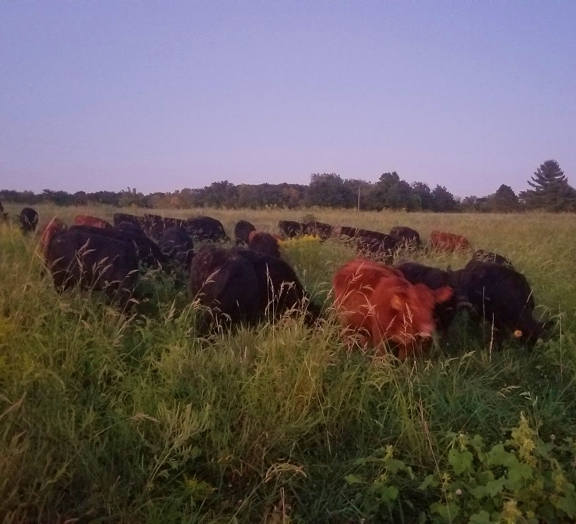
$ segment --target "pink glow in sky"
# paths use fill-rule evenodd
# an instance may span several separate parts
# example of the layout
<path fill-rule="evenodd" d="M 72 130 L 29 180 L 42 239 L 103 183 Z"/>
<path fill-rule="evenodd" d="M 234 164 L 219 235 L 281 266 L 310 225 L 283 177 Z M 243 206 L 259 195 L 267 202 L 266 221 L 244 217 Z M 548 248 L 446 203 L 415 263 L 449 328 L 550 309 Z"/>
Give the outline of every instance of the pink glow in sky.
<path fill-rule="evenodd" d="M 572 185 L 576 187 L 576 2 L 566 0 L 481 2 L 427 1 L 250 0 L 154 1 L 101 0 L 97 1 L 8 1 L 0 3 L 0 189 L 88 191 L 136 188 L 144 193 L 204 186 L 224 178 L 234 183 L 308 183 L 311 173 L 334 172 L 344 177 L 375 181 L 384 172 L 397 171 L 402 179 L 444 185 L 457 196 L 490 194 L 503 182 L 519 192 L 542 162 L 556 158 Z"/>

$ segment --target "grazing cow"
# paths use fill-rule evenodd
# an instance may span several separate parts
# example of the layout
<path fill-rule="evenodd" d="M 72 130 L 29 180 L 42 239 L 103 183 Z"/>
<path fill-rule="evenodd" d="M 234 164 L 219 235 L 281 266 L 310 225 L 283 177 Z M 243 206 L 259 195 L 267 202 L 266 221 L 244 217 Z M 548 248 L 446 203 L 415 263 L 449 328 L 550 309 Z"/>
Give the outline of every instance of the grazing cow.
<path fill-rule="evenodd" d="M 138 278 L 138 259 L 134 246 L 128 242 L 93 234 L 82 229 L 83 226 L 76 226 L 67 230 L 58 231 L 53 235 L 45 249 L 46 265 L 52 276 L 55 288 L 60 291 L 76 286 L 85 289 L 103 291 L 106 296 L 123 310 L 128 308 L 130 300 L 134 293 Z"/>
<path fill-rule="evenodd" d="M 247 249 L 235 248 L 235 252 L 247 259 L 255 270 L 259 286 L 259 317 L 271 320 L 278 319 L 290 311 L 305 311 L 304 321 L 310 326 L 320 317 L 321 307 L 313 302 L 301 283 L 292 267 L 285 261 L 279 258 Z"/>
<path fill-rule="evenodd" d="M 74 225 L 86 225 L 101 228 L 106 228 L 111 229 L 112 225 L 108 222 L 106 220 L 91 216 L 87 215 L 76 215 L 73 222 Z"/>
<path fill-rule="evenodd" d="M 447 271 L 413 262 L 407 262 L 396 266 L 406 280 L 413 284 L 423 284 L 433 290 L 448 287 L 455 288 L 455 281 L 457 272 Z M 434 318 L 439 332 L 445 335 L 457 312 L 457 295 L 454 293 L 451 298 L 441 303 L 437 303 L 434 309 Z"/>
<path fill-rule="evenodd" d="M 474 251 L 471 260 L 474 261 L 487 262 L 507 267 L 511 269 L 514 269 L 513 265 L 510 260 L 501 255 L 488 251 L 481 249 Z"/>
<path fill-rule="evenodd" d="M 374 231 L 364 230 L 358 230 L 359 233 L 356 237 L 356 245 L 358 252 L 365 256 L 366 255 L 377 258 L 385 262 L 389 263 L 392 261 L 394 252 L 396 249 L 396 241 L 390 235 Z"/>
<path fill-rule="evenodd" d="M 3 223 L 8 222 L 9 218 L 8 213 L 3 211 L 5 210 L 4 209 L 2 204 L 0 201 L 0 224 Z"/>
<path fill-rule="evenodd" d="M 359 236 L 361 232 L 367 230 L 360 230 L 360 229 L 348 226 L 339 226 L 333 229 L 334 235 L 344 240 L 348 240 L 353 239 Z"/>
<path fill-rule="evenodd" d="M 400 359 L 419 352 L 423 341 L 430 338 L 436 326 L 433 316 L 434 305 L 449 300 L 453 293 L 452 288 L 446 286 L 433 290 L 422 284 L 412 284 L 403 277 L 401 271 L 361 258 L 348 263 L 337 271 L 333 279 L 335 301 L 340 323 L 348 330 L 358 331 L 364 343 L 370 343 L 376 347 L 387 341 L 395 343 L 399 350 L 398 355 Z"/>
<path fill-rule="evenodd" d="M 94 227 L 92 226 L 74 225 L 69 228 L 71 230 L 80 230 L 84 232 L 88 235 L 97 236 L 101 236 L 107 238 L 129 243 L 135 247 L 136 253 L 139 261 L 145 268 L 155 269 L 164 266 L 168 266 L 168 257 L 161 252 L 157 244 L 147 237 L 139 235 L 134 235 L 128 232 L 115 229 L 107 229 Z"/>
<path fill-rule="evenodd" d="M 22 209 L 19 217 L 21 225 L 22 230 L 24 234 L 33 233 L 36 229 L 38 222 L 39 218 L 38 214 L 34 209 L 27 207 Z"/>
<path fill-rule="evenodd" d="M 123 223 L 128 223 L 133 224 L 141 228 L 143 227 L 145 221 L 144 217 L 134 215 L 125 213 L 115 213 L 113 216 L 113 223 L 116 228 Z"/>
<path fill-rule="evenodd" d="M 113 226 L 116 230 L 131 234 L 137 236 L 146 237 L 146 234 L 142 228 L 140 224 L 136 223 L 128 222 L 119 222 Z"/>
<path fill-rule="evenodd" d="M 497 346 L 501 345 L 507 334 L 511 334 L 522 343 L 528 347 L 533 347 L 548 325 L 537 321 L 533 318 L 535 303 L 532 290 L 525 276 L 508 267 L 487 262 L 470 261 L 459 276 L 457 289 L 459 305 L 471 306 L 474 313 L 493 325 L 495 329 L 495 338 Z"/>
<path fill-rule="evenodd" d="M 254 323 L 267 319 L 272 321 L 279 318 L 287 312 L 296 309 L 306 308 L 305 320 L 311 324 L 319 315 L 319 308 L 307 300 L 308 297 L 292 268 L 284 261 L 267 255 L 249 250 L 237 248 L 229 250 L 212 246 L 204 246 L 193 259 L 191 267 L 191 292 L 205 306 L 210 308 L 214 317 L 227 327 L 243 322 Z M 203 327 L 207 326 L 209 317 L 205 316 L 203 320 Z"/>
<path fill-rule="evenodd" d="M 206 333 L 213 321 L 225 328 L 229 328 L 242 322 L 253 324 L 259 319 L 259 293 L 257 276 L 250 262 L 239 254 L 226 249 L 209 246 L 204 246 L 192 260 L 191 269 L 190 288 L 192 295 L 198 299 L 200 304 L 210 309 L 210 313 L 204 312 L 201 317 L 200 330 Z"/>
<path fill-rule="evenodd" d="M 249 241 L 249 236 L 251 232 L 256 231 L 255 226 L 251 223 L 245 220 L 241 220 L 236 223 L 234 230 L 236 245 L 247 245 Z"/>
<path fill-rule="evenodd" d="M 264 232 L 252 231 L 249 236 L 248 248 L 254 251 L 260 252 L 280 259 L 280 250 L 278 240 L 271 234 Z"/>
<path fill-rule="evenodd" d="M 157 240 L 159 239 L 166 229 L 176 226 L 186 228 L 186 222 L 185 220 L 167 217 L 146 213 L 144 215 L 144 220 L 142 226 L 146 233 L 151 237 Z"/>
<path fill-rule="evenodd" d="M 61 220 L 56 217 L 54 217 L 45 227 L 40 237 L 38 247 L 43 254 L 46 259 L 46 250 L 52 238 L 57 232 L 65 230 L 68 227 Z"/>
<path fill-rule="evenodd" d="M 228 241 L 229 239 L 221 222 L 218 220 L 208 216 L 198 216 L 200 217 L 190 218 L 185 221 L 184 227 L 193 239 L 198 241 L 209 240 L 214 242 L 223 241 Z"/>
<path fill-rule="evenodd" d="M 325 240 L 331 237 L 333 232 L 333 227 L 328 224 L 316 221 L 311 222 L 304 223 L 304 233 L 310 235 L 318 236 L 321 240 Z"/>
<path fill-rule="evenodd" d="M 174 226 L 165 230 L 158 240 L 158 246 L 164 255 L 165 255 L 177 265 L 183 268 L 189 269 L 194 254 L 193 249 L 193 240 L 183 227 Z"/>
<path fill-rule="evenodd" d="M 279 233 L 282 239 L 295 238 L 303 235 L 305 230 L 304 224 L 295 221 L 291 221 L 281 220 L 278 224 Z"/>
<path fill-rule="evenodd" d="M 419 248 L 421 245 L 421 239 L 419 233 L 415 230 L 411 228 L 403 226 L 396 226 L 391 229 L 390 234 L 394 239 L 396 241 L 397 245 L 402 246 L 414 248 Z"/>
<path fill-rule="evenodd" d="M 451 252 L 470 249 L 470 244 L 468 239 L 463 236 L 450 233 L 442 232 L 436 230 L 431 232 L 430 239 L 430 244 L 431 248 L 440 251 Z"/>

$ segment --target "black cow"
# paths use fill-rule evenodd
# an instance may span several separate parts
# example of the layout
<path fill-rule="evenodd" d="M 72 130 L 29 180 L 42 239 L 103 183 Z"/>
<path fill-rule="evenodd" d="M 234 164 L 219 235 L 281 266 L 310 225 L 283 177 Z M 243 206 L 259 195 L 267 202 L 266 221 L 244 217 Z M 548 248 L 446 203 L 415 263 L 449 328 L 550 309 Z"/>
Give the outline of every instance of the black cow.
<path fill-rule="evenodd" d="M 390 235 L 374 231 L 364 230 L 359 230 L 359 235 L 355 237 L 356 246 L 359 253 L 379 259 L 388 264 L 392 262 L 394 252 L 397 247 L 396 241 Z"/>
<path fill-rule="evenodd" d="M 279 318 L 290 311 L 305 311 L 305 320 L 308 325 L 312 325 L 320 316 L 321 308 L 311 300 L 292 267 L 285 260 L 247 249 L 235 248 L 233 251 L 250 261 L 256 273 L 259 286 L 259 319 L 265 318 L 271 321 Z"/>
<path fill-rule="evenodd" d="M 39 219 L 38 213 L 32 208 L 26 207 L 22 209 L 19 217 L 23 233 L 26 234 L 33 233 L 36 229 Z"/>
<path fill-rule="evenodd" d="M 186 228 L 186 220 L 167 217 L 146 213 L 144 215 L 143 228 L 148 235 L 156 240 L 159 239 L 166 229 L 176 226 Z"/>
<path fill-rule="evenodd" d="M 211 311 L 202 311 L 200 327 L 201 332 L 206 332 L 211 325 L 215 323 L 227 328 L 242 322 L 253 324 L 259 319 L 259 292 L 256 274 L 250 262 L 240 255 L 229 250 L 212 246 L 204 246 L 194 257 L 191 264 L 190 285 L 192 296 L 196 297 L 202 305 Z"/>
<path fill-rule="evenodd" d="M 280 259 L 280 248 L 277 239 L 270 234 L 265 232 L 252 232 L 249 237 L 248 248 L 254 251 L 266 254 Z"/>
<path fill-rule="evenodd" d="M 278 222 L 279 235 L 284 239 L 298 237 L 303 235 L 305 230 L 304 224 L 294 221 L 290 221 L 282 220 Z"/>
<path fill-rule="evenodd" d="M 52 237 L 45 249 L 46 265 L 52 276 L 55 287 L 59 291 L 78 286 L 83 289 L 102 291 L 112 301 L 117 303 L 123 310 L 127 308 L 135 290 L 138 278 L 138 258 L 134 246 L 128 242 L 100 235 L 94 235 L 79 226 L 56 232 Z"/>
<path fill-rule="evenodd" d="M 227 327 L 243 322 L 254 323 L 267 319 L 271 321 L 279 318 L 288 311 L 306 309 L 306 321 L 310 324 L 319 316 L 319 307 L 309 301 L 306 293 L 292 268 L 283 260 L 247 249 L 236 248 L 229 250 L 212 246 L 204 246 L 193 259 L 191 267 L 191 293 L 205 306 L 211 308 L 213 317 Z M 207 314 L 202 321 L 205 328 L 208 319 Z"/>
<path fill-rule="evenodd" d="M 158 240 L 158 246 L 165 255 L 177 265 L 188 270 L 194 255 L 193 246 L 193 240 L 183 227 L 175 226 L 165 230 Z"/>
<path fill-rule="evenodd" d="M 130 243 L 135 247 L 137 256 L 140 263 L 145 267 L 153 269 L 168 265 L 168 257 L 162 253 L 157 244 L 145 236 L 115 229 L 107 229 L 90 226 L 80 225 L 73 225 L 68 230 L 79 230 L 84 232 L 88 235 L 105 237 L 106 238 Z"/>
<path fill-rule="evenodd" d="M 118 224 L 114 225 L 114 229 L 137 236 L 146 237 L 146 234 L 139 223 L 127 222 L 123 222 L 119 222 Z"/>
<path fill-rule="evenodd" d="M 359 236 L 361 232 L 367 230 L 360 230 L 360 229 L 348 226 L 340 226 L 336 228 L 335 227 L 334 232 L 337 236 L 343 240 L 350 240 L 355 238 Z"/>
<path fill-rule="evenodd" d="M 475 261 L 486 262 L 495 264 L 507 267 L 511 269 L 514 269 L 513 265 L 510 260 L 501 255 L 488 251 L 481 249 L 474 251 L 472 256 L 471 261 Z"/>
<path fill-rule="evenodd" d="M 247 245 L 249 241 L 249 236 L 252 231 L 256 231 L 255 226 L 251 223 L 245 220 L 241 220 L 236 223 L 234 230 L 236 245 Z"/>
<path fill-rule="evenodd" d="M 144 223 L 144 217 L 134 215 L 125 213 L 115 213 L 113 216 L 113 222 L 114 226 L 119 226 L 124 223 L 129 223 L 141 228 Z"/>
<path fill-rule="evenodd" d="M 535 303 L 532 290 L 525 276 L 508 267 L 487 262 L 470 261 L 461 273 L 458 280 L 457 287 L 459 305 L 467 305 L 472 307 L 473 312 L 493 324 L 496 332 L 496 342 L 500 346 L 507 333 L 511 333 L 521 342 L 529 347 L 533 347 L 548 325 L 537 321 L 532 317 L 535 307 Z"/>
<path fill-rule="evenodd" d="M 421 239 L 419 233 L 415 230 L 411 228 L 403 226 L 396 226 L 391 229 L 390 234 L 394 239 L 399 246 L 401 245 L 406 247 L 419 248 L 421 245 Z"/>
<path fill-rule="evenodd" d="M 457 279 L 459 272 L 445 271 L 441 269 L 427 266 L 413 262 L 406 262 L 395 267 L 400 270 L 406 280 L 413 284 L 421 283 L 433 290 L 447 286 L 455 288 Z M 441 334 L 445 335 L 457 312 L 458 300 L 455 292 L 450 299 L 440 304 L 436 304 L 434 310 L 434 316 L 438 330 Z"/>
<path fill-rule="evenodd" d="M 304 232 L 305 234 L 318 236 L 321 240 L 325 240 L 331 237 L 333 232 L 333 227 L 329 224 L 324 223 L 316 221 L 311 222 L 304 223 Z"/>
<path fill-rule="evenodd" d="M 193 239 L 201 241 L 208 240 L 216 242 L 229 240 L 222 223 L 218 220 L 207 216 L 198 216 L 200 217 L 190 218 L 186 220 L 184 227 Z"/>

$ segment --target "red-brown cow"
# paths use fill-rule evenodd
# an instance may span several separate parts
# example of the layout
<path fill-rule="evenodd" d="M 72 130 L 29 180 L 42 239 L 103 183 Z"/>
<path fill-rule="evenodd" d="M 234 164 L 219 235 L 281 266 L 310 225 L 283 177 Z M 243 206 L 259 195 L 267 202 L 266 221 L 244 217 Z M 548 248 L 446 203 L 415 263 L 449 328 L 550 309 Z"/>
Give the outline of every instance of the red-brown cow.
<path fill-rule="evenodd" d="M 452 252 L 457 251 L 470 249 L 470 242 L 463 236 L 450 233 L 442 232 L 436 230 L 431 232 L 430 239 L 430 246 L 434 249 L 440 251 Z"/>
<path fill-rule="evenodd" d="M 429 339 L 436 327 L 433 315 L 434 306 L 447 300 L 453 295 L 453 289 L 446 286 L 434 291 L 422 284 L 412 284 L 402 277 L 402 273 L 393 268 L 360 258 L 350 262 L 337 271 L 333 279 L 336 306 L 340 323 L 348 330 L 359 332 L 363 343 L 372 345 L 383 351 L 383 342 L 390 341 L 399 347 L 398 357 L 403 360 L 408 356 L 418 354 L 421 350 L 421 344 L 425 339 Z"/>
<path fill-rule="evenodd" d="M 76 215 L 73 224 L 76 225 L 84 225 L 101 228 L 108 229 L 112 229 L 113 226 L 108 222 L 106 220 L 91 216 L 87 215 Z"/>
<path fill-rule="evenodd" d="M 66 229 L 66 225 L 62 221 L 55 216 L 46 226 L 43 231 L 40 238 L 38 246 L 39 249 L 42 253 L 44 257 L 45 255 L 47 246 L 49 245 L 50 241 L 56 232 Z"/>

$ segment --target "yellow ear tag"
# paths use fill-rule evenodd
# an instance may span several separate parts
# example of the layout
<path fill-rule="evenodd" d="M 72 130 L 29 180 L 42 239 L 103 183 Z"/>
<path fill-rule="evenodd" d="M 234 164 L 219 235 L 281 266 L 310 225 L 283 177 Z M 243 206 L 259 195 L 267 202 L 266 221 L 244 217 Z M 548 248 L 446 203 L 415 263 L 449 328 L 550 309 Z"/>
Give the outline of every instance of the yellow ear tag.
<path fill-rule="evenodd" d="M 514 332 L 514 336 L 515 338 L 519 338 L 522 337 L 523 334 L 521 330 L 515 330 Z"/>

